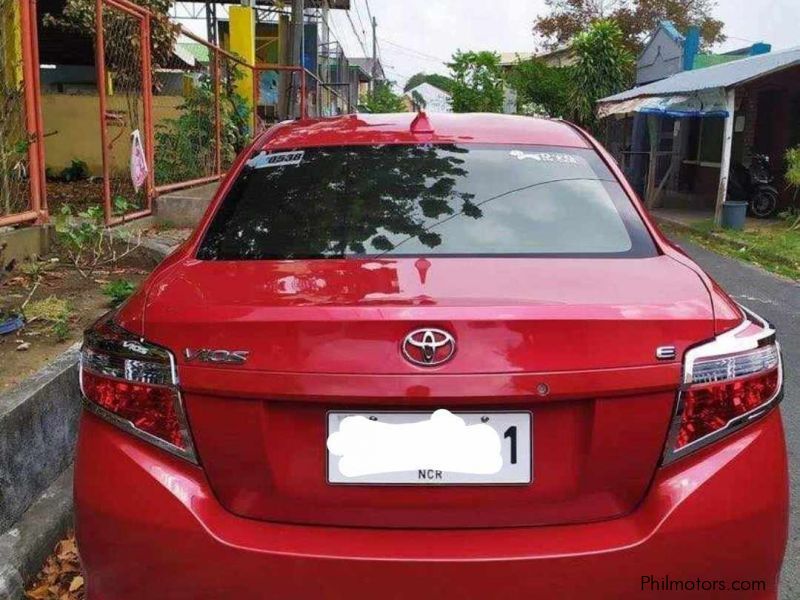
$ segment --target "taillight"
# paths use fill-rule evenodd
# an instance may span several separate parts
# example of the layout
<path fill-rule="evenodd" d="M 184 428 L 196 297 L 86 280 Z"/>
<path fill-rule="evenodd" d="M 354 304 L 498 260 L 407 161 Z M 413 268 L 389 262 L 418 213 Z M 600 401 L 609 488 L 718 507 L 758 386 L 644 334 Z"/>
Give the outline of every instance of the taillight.
<path fill-rule="evenodd" d="M 775 338 L 775 331 L 767 322 L 744 308 L 747 317 L 741 325 L 709 342 L 688 350 L 684 362 L 684 376 L 663 460 L 666 464 L 716 440 L 763 416 L 780 400 L 782 393 L 782 365 L 779 346 Z"/>
<path fill-rule="evenodd" d="M 109 422 L 165 450 L 194 462 L 196 458 L 179 390 L 174 357 L 168 350 L 139 338 L 115 324 L 111 318 L 106 317 L 86 332 L 81 352 L 80 373 L 81 388 L 87 409 Z"/>

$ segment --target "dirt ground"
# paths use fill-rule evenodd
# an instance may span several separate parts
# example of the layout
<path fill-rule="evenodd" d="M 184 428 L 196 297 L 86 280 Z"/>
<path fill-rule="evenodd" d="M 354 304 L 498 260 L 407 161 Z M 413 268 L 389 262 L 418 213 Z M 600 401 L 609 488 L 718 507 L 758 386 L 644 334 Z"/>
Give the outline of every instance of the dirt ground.
<path fill-rule="evenodd" d="M 160 259 L 143 248 L 138 248 L 115 265 L 95 271 L 89 278 L 85 278 L 74 268 L 66 255 L 58 250 L 42 258 L 33 266 L 29 264 L 17 265 L 12 271 L 0 273 L 0 315 L 17 314 L 26 302 L 28 307 L 40 300 L 56 299 L 66 301 L 68 312 L 64 324 L 57 328 L 54 322 L 41 318 L 29 322 L 17 332 L 0 336 L 0 392 L 19 382 L 36 371 L 81 338 L 84 329 L 112 307 L 111 300 L 102 292 L 103 285 L 114 280 L 127 280 L 138 286 Z M 33 288 L 38 277 L 39 283 Z"/>
<path fill-rule="evenodd" d="M 103 205 L 103 187 L 102 180 L 98 178 L 93 178 L 68 182 L 49 179 L 46 184 L 48 205 L 51 215 L 58 215 L 62 205 L 66 204 L 70 206 L 74 212 L 80 212 L 93 205 Z M 131 203 L 131 210 L 138 210 L 144 207 L 144 197 L 142 192 L 135 192 L 129 180 L 125 178 L 115 177 L 111 179 L 111 198 L 122 196 Z"/>

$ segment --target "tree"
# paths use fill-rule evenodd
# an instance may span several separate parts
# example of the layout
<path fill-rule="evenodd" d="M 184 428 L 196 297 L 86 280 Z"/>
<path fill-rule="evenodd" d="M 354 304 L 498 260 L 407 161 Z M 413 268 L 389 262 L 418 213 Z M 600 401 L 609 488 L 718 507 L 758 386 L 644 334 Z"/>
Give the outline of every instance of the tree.
<path fill-rule="evenodd" d="M 612 19 L 619 23 L 623 33 L 623 41 L 629 51 L 638 53 L 647 37 L 657 26 L 660 20 L 671 20 L 682 32 L 692 25 L 699 25 L 704 49 L 726 39 L 722 31 L 724 24 L 710 15 L 715 5 L 714 0 L 545 0 L 549 13 L 536 19 L 533 26 L 533 34 L 542 39 L 544 46 L 552 49 L 567 44 L 589 24 L 599 20 Z"/>
<path fill-rule="evenodd" d="M 472 51 L 464 52 L 459 50 L 453 56 L 452 62 L 448 64 L 453 81 L 452 94 L 452 108 L 454 112 L 501 112 L 503 106 L 504 90 L 503 74 L 500 65 L 500 56 L 496 53 L 485 51 L 476 52 Z"/>
<path fill-rule="evenodd" d="M 112 10 L 107 7 L 103 12 L 104 28 L 106 36 L 105 45 L 107 69 L 118 78 L 128 78 L 132 81 L 138 81 L 140 64 L 136 58 L 141 52 L 140 48 L 139 27 L 131 25 L 132 19 L 120 10 Z M 135 0 L 134 3 L 152 11 L 159 18 L 151 19 L 150 39 L 152 67 L 154 71 L 167 65 L 171 57 L 178 35 L 178 26 L 170 21 L 168 15 L 173 0 Z M 55 15 L 45 14 L 43 18 L 44 25 L 57 27 L 69 32 L 88 37 L 95 35 L 95 21 L 96 9 L 95 0 L 66 0 L 62 12 Z"/>
<path fill-rule="evenodd" d="M 402 96 L 394 93 L 392 89 L 392 83 L 387 81 L 376 81 L 371 92 L 362 97 L 361 104 L 366 112 L 375 113 L 383 113 L 406 112 L 407 108 Z"/>
<path fill-rule="evenodd" d="M 435 73 L 431 74 L 427 74 L 423 72 L 418 72 L 409 78 L 402 91 L 407 92 L 423 83 L 428 83 L 448 93 L 452 93 L 453 80 L 447 76 Z"/>
<path fill-rule="evenodd" d="M 552 117 L 567 118 L 571 119 L 574 111 L 571 104 L 573 94 L 572 69 L 568 67 L 553 67 L 549 66 L 539 59 L 533 58 L 529 60 L 522 61 L 513 67 L 507 77 L 508 83 L 518 92 L 518 105 L 523 106 L 529 106 L 532 112 Z"/>
<path fill-rule="evenodd" d="M 590 129 L 594 126 L 596 119 L 595 106 L 598 99 L 618 92 L 627 88 L 632 78 L 634 63 L 633 57 L 624 44 L 624 35 L 618 24 L 611 20 L 601 20 L 593 23 L 584 31 L 575 36 L 572 46 L 576 56 L 576 63 L 572 68 L 573 87 L 572 92 L 572 102 L 577 122 Z"/>

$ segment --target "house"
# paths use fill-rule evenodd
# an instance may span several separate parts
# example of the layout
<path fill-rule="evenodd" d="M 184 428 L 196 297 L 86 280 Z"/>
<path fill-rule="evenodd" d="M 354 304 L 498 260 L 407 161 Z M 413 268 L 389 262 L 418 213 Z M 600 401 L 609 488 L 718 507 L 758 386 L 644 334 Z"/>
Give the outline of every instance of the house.
<path fill-rule="evenodd" d="M 386 81 L 386 76 L 382 65 L 380 59 L 373 59 L 369 57 L 356 57 L 348 59 L 351 68 L 355 67 L 358 71 L 360 75 L 367 75 L 359 77 L 359 91 L 358 96 L 360 98 L 367 94 L 372 81 Z"/>
<path fill-rule="evenodd" d="M 452 112 L 452 99 L 451 94 L 427 82 L 424 82 L 406 92 L 404 96 L 409 110 L 415 111 L 420 110 L 424 110 L 427 112 Z"/>
<path fill-rule="evenodd" d="M 726 193 L 731 162 L 749 165 L 753 153 L 763 154 L 769 157 L 784 204 L 790 200 L 791 193 L 782 181 L 785 150 L 800 143 L 800 47 L 777 52 L 757 53 L 745 56 L 720 55 L 719 64 L 702 68 L 683 69 L 675 74 L 600 100 L 598 104 L 598 115 L 605 120 L 607 144 L 634 186 L 638 187 L 649 207 L 688 208 L 711 211 L 719 218 Z M 667 52 L 658 53 L 666 64 L 670 58 Z"/>
<path fill-rule="evenodd" d="M 703 68 L 769 52 L 771 48 L 770 44 L 758 43 L 722 54 L 700 53 L 700 30 L 696 27 L 690 27 L 685 35 L 681 34 L 671 21 L 663 20 L 649 37 L 637 60 L 636 71 L 636 86 L 642 85 L 665 78 L 683 71 Z"/>
<path fill-rule="evenodd" d="M 554 49 L 541 52 L 504 52 L 500 53 L 500 66 L 506 72 L 512 69 L 516 64 L 535 58 L 541 61 L 548 66 L 553 67 L 566 67 L 575 64 L 575 55 L 572 49 L 568 44 Z"/>

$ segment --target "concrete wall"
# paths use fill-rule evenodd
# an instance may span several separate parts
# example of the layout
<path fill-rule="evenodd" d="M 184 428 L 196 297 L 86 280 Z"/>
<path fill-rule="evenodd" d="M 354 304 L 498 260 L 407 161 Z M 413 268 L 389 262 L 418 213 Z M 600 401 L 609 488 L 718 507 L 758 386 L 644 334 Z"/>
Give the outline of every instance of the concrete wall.
<path fill-rule="evenodd" d="M 6 531 L 30 506 L 35 500 L 72 462 L 78 419 L 81 407 L 77 370 L 78 349 L 77 345 L 51 362 L 36 374 L 9 392 L 0 394 L 0 492 L 0 532 Z"/>
<path fill-rule="evenodd" d="M 102 175 L 102 165 L 100 135 L 99 96 L 92 95 L 44 94 L 42 98 L 42 109 L 45 133 L 45 164 L 57 172 L 69 165 L 74 158 L 87 162 L 92 175 Z M 123 130 L 123 135 L 118 138 L 113 146 L 112 163 L 119 170 L 127 171 L 129 167 L 130 144 L 128 138 L 130 130 L 127 126 L 122 130 L 118 127 L 110 125 L 108 131 L 112 139 Z M 180 111 L 176 108 L 185 100 L 179 96 L 155 96 L 153 103 L 153 118 L 156 126 L 165 119 L 179 117 Z M 109 99 L 109 110 L 128 112 L 124 97 L 112 95 Z"/>

